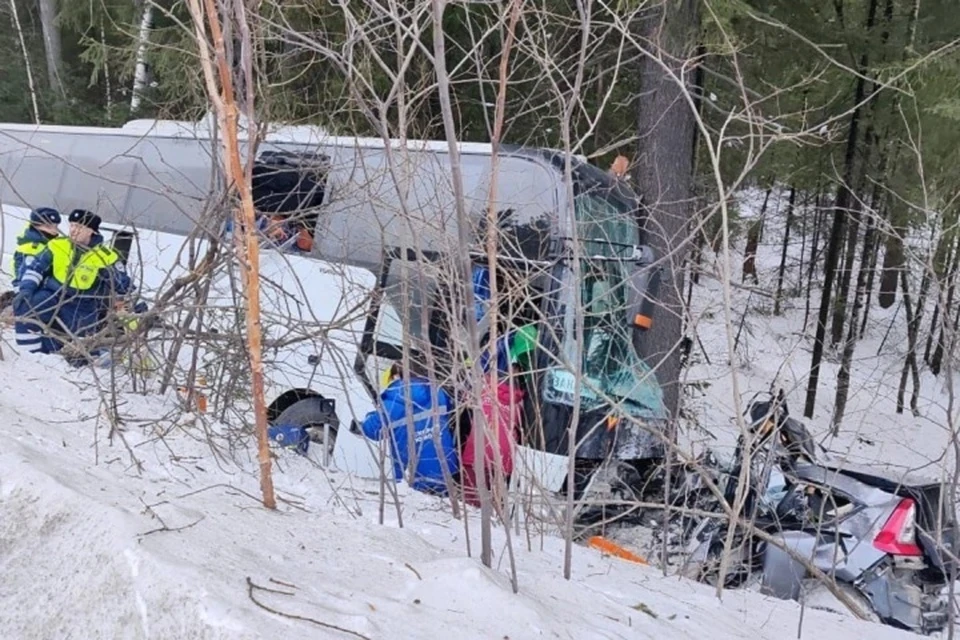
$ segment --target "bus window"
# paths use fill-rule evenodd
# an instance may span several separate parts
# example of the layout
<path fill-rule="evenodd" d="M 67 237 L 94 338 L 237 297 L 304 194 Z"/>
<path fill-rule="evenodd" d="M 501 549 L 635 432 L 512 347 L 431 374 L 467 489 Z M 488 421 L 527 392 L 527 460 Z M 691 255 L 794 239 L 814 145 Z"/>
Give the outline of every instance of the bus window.
<path fill-rule="evenodd" d="M 312 249 L 319 207 L 323 204 L 329 167 L 329 157 L 320 154 L 279 151 L 264 151 L 258 156 L 252 171 L 252 183 L 254 206 L 261 218 L 261 228 L 265 235 L 282 247 L 306 253 Z"/>
<path fill-rule="evenodd" d="M 496 212 L 497 222 L 497 240 L 499 253 L 510 258 L 524 258 L 528 260 L 538 261 L 546 259 L 551 249 L 550 224 L 549 219 L 546 213 L 536 216 L 527 215 L 522 217 L 514 208 L 507 208 Z M 484 217 L 480 219 L 479 242 L 481 246 L 486 246 L 488 219 Z"/>

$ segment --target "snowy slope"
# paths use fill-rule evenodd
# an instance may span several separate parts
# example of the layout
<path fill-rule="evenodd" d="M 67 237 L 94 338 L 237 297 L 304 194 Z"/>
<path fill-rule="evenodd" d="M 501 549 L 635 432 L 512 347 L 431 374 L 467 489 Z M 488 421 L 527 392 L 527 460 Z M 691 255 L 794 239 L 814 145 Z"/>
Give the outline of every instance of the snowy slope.
<path fill-rule="evenodd" d="M 505 530 L 494 530 L 495 569 L 489 570 L 467 555 L 467 531 L 442 501 L 401 490 L 403 528 L 389 498 L 380 524 L 379 484 L 323 470 L 310 461 L 281 451 L 275 470 L 281 505 L 275 514 L 260 508 L 252 442 L 220 424 L 180 413 L 175 398 L 121 393 L 117 400 L 124 436 L 108 440 L 110 397 L 89 371 L 67 371 L 58 357 L 20 356 L 4 345 L 0 381 L 0 638 L 357 638 L 328 624 L 375 639 L 448 638 L 658 638 L 797 638 L 800 606 L 745 592 L 726 592 L 719 602 L 711 589 L 575 546 L 573 579 L 562 579 L 563 541 L 522 529 L 513 533 L 520 593 L 511 593 Z M 901 322 L 895 325 L 880 356 L 874 356 L 893 313 L 873 311 L 867 340 L 859 346 L 848 419 L 839 438 L 823 442 L 839 454 L 937 472 L 930 464 L 945 448 L 943 385 L 925 378 L 921 419 L 894 414 L 893 403 L 904 344 Z M 810 341 L 801 334 L 803 299 L 790 299 L 783 318 L 769 315 L 769 299 L 734 288 L 733 332 L 748 310 L 733 368 L 744 400 L 777 378 L 788 392 L 795 415 L 801 412 Z M 693 405 L 697 424 L 711 433 L 710 445 L 729 444 L 735 438 L 733 377 L 729 368 L 720 283 L 707 277 L 694 295 L 694 317 L 711 365 L 697 352 L 688 375 L 704 389 Z M 906 633 L 823 612 L 805 611 L 800 638 L 907 638 Z M 768 232 L 758 260 L 762 289 L 771 290 L 780 253 L 776 230 Z M 826 363 L 813 430 L 824 435 L 829 421 L 836 367 Z M 475 512 L 468 514 L 470 547 L 480 544 Z M 739 256 L 735 256 L 734 277 L 739 282 Z"/>
<path fill-rule="evenodd" d="M 118 399 L 127 447 L 117 438 L 110 444 L 103 405 L 91 372 L 74 372 L 68 381 L 57 357 L 18 356 L 5 349 L 0 372 L 0 635 L 4 639 L 96 638 L 357 638 L 317 623 L 335 625 L 370 638 L 658 638 L 795 638 L 800 609 L 795 603 L 768 600 L 752 593 L 727 592 L 720 603 L 708 587 L 661 576 L 655 571 L 575 547 L 573 580 L 562 579 L 562 540 L 515 533 L 520 594 L 511 594 L 503 530 L 495 530 L 495 569 L 488 570 L 466 554 L 464 523 L 452 519 L 442 501 L 402 491 L 404 528 L 398 528 L 395 508 L 387 503 L 385 525 L 378 524 L 378 485 L 323 471 L 305 459 L 282 453 L 275 471 L 282 503 L 275 514 L 259 508 L 250 450 L 235 450 L 240 466 L 213 454 L 228 454 L 220 425 L 209 424 L 210 443 L 189 416 L 176 422 L 157 416 L 176 415 L 174 399 L 123 394 Z M 904 633 L 823 612 L 806 611 L 803 638 L 906 638 Z M 248 577 L 257 586 L 252 595 L 264 606 L 302 619 L 282 616 L 259 607 L 249 596 Z M 476 549 L 478 528 L 471 513 L 470 540 Z"/>

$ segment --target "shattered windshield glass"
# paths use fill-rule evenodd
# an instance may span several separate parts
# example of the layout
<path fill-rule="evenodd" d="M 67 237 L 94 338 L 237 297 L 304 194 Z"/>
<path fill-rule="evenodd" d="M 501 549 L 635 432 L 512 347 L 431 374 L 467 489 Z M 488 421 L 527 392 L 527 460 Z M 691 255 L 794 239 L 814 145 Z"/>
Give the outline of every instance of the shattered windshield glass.
<path fill-rule="evenodd" d="M 605 198 L 600 191 L 577 196 L 575 203 L 579 236 L 583 241 L 579 283 L 583 328 L 583 346 L 577 344 L 576 327 L 577 316 L 573 286 L 573 269 L 566 272 L 562 300 L 565 310 L 562 335 L 562 353 L 568 365 L 551 368 L 546 377 L 545 400 L 573 405 L 576 379 L 574 372 L 578 364 L 582 374 L 580 393 L 582 410 L 594 410 L 613 399 L 627 415 L 651 419 L 662 419 L 666 415 L 661 388 L 653 371 L 638 355 L 632 343 L 632 326 L 626 321 L 628 274 L 634 263 L 609 258 L 627 257 L 638 239 L 637 223 L 632 212 L 616 201 Z"/>

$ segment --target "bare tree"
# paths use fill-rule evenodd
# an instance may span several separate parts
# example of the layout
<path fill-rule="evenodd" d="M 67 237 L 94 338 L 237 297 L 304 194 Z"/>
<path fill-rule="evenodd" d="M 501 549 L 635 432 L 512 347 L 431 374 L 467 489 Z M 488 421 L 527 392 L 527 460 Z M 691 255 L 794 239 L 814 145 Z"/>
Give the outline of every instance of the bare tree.
<path fill-rule="evenodd" d="M 16 0 L 10 0 L 11 17 L 19 42 L 25 67 L 30 95 L 33 114 L 35 123 L 40 125 L 40 114 L 37 101 L 37 94 L 34 82 L 32 69 L 27 48 L 21 23 L 19 17 L 16 4 Z"/>
<path fill-rule="evenodd" d="M 208 94 L 216 112 L 222 134 L 224 168 L 229 186 L 236 190 L 240 202 L 235 214 L 237 250 L 241 260 L 240 268 L 245 302 L 246 336 L 251 376 L 251 386 L 260 471 L 260 480 L 264 506 L 270 509 L 276 509 L 276 499 L 273 486 L 268 438 L 261 339 L 262 335 L 260 306 L 259 245 L 251 188 L 253 140 L 248 141 L 249 155 L 244 169 L 239 140 L 239 115 L 234 91 L 233 74 L 227 57 L 219 13 L 214 0 L 205 0 L 202 10 L 198 0 L 190 0 L 190 6 Z M 244 33 L 243 73 L 252 94 L 253 73 L 251 45 L 242 3 L 236 1 L 232 7 L 240 18 Z M 247 100 L 247 117 L 248 135 L 252 135 L 253 100 Z M 214 43 L 214 59 L 211 58 L 206 36 L 204 15 Z M 219 74 L 219 89 L 213 67 L 215 60 Z"/>

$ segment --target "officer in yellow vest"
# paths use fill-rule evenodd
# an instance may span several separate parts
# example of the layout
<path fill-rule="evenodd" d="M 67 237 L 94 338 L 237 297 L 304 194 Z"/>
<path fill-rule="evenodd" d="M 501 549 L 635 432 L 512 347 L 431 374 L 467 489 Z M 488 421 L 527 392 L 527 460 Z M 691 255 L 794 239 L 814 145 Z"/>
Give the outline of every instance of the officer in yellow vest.
<path fill-rule="evenodd" d="M 19 282 L 26 270 L 37 256 L 43 251 L 49 241 L 59 236 L 60 232 L 58 226 L 61 221 L 61 215 L 55 208 L 41 207 L 31 211 L 28 225 L 22 234 L 17 239 L 17 245 L 13 255 L 13 279 L 12 284 L 15 291 L 18 287 Z"/>
<path fill-rule="evenodd" d="M 20 283 L 20 291 L 14 303 L 16 321 L 17 343 L 32 351 L 53 352 L 62 347 L 62 338 L 83 337 L 97 332 L 102 326 L 110 309 L 132 289 L 132 284 L 117 253 L 103 244 L 103 237 L 99 234 L 100 217 L 89 211 L 78 209 L 69 214 L 70 236 L 52 239 L 24 273 Z M 34 338 L 29 344 L 20 340 Z"/>

